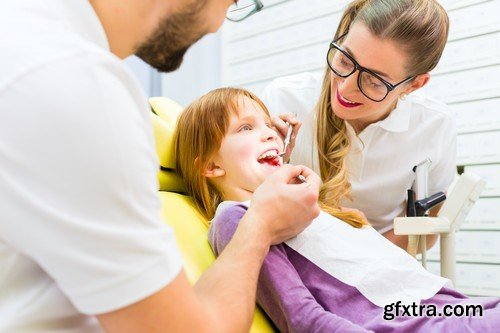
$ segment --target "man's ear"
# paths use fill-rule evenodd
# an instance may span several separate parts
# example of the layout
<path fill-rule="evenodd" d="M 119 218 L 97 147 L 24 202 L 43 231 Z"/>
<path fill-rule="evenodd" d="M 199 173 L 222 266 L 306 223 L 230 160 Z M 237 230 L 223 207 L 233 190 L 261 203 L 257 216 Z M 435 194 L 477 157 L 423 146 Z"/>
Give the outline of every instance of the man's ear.
<path fill-rule="evenodd" d="M 225 175 L 225 170 L 221 168 L 212 161 L 208 163 L 207 167 L 203 170 L 202 175 L 208 178 L 215 178 L 220 177 Z"/>
<path fill-rule="evenodd" d="M 430 79 L 430 74 L 428 73 L 424 73 L 426 74 L 421 74 L 411 81 L 410 85 L 405 90 L 404 94 L 408 94 L 423 87 L 424 86 L 428 83 Z"/>

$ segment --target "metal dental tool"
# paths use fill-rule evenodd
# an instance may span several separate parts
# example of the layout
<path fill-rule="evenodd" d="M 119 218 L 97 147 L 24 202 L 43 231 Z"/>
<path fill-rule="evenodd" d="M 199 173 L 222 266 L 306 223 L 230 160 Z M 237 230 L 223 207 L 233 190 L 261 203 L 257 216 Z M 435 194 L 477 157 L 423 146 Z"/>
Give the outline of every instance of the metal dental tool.
<path fill-rule="evenodd" d="M 298 175 L 296 178 L 303 183 L 307 183 L 307 182 L 306 178 L 302 175 Z"/>
<path fill-rule="evenodd" d="M 288 127 L 286 135 L 284 141 L 284 145 L 282 153 L 279 154 L 280 157 L 284 156 L 289 145 L 291 140 L 291 135 L 293 131 L 293 126 L 287 122 L 288 123 L 286 123 Z"/>
<path fill-rule="evenodd" d="M 290 144 L 291 139 L 291 135 L 293 131 L 293 126 L 289 123 L 288 122 L 286 123 L 288 127 L 286 135 L 284 141 L 284 145 L 282 153 L 279 154 L 279 157 L 283 157 L 285 154 L 289 144 Z M 303 183 L 307 183 L 306 178 L 302 175 L 298 175 L 296 178 Z"/>

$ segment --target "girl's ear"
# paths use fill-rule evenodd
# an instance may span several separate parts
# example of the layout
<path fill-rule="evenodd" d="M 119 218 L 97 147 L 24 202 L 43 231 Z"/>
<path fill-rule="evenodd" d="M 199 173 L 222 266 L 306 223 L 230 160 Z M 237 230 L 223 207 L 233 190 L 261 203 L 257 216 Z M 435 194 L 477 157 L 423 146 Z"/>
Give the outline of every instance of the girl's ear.
<path fill-rule="evenodd" d="M 221 168 L 212 161 L 208 163 L 207 167 L 203 170 L 202 175 L 208 178 L 215 178 L 220 177 L 225 175 L 225 170 Z"/>
<path fill-rule="evenodd" d="M 404 93 L 407 94 L 408 94 L 423 87 L 424 86 L 428 83 L 430 78 L 430 74 L 428 73 L 424 73 L 426 74 L 421 74 L 416 77 L 411 83 Z"/>

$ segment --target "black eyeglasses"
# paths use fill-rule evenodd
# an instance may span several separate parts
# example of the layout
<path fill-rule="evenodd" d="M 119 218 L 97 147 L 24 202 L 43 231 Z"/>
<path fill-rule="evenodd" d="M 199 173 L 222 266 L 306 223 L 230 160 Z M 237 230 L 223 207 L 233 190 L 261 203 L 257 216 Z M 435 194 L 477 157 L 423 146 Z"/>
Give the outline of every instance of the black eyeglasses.
<path fill-rule="evenodd" d="M 264 6 L 261 1 L 257 0 L 237 0 L 234 4 L 230 6 L 227 12 L 226 17 L 229 21 L 237 22 L 241 21 L 254 14 L 260 11 Z"/>
<path fill-rule="evenodd" d="M 340 46 L 336 44 L 340 39 L 344 38 L 347 34 L 347 32 L 338 38 L 330 43 L 330 46 L 327 55 L 327 63 L 333 73 L 340 77 L 344 78 L 348 77 L 357 71 L 359 71 L 357 83 L 360 90 L 366 97 L 375 102 L 380 102 L 385 99 L 390 92 L 400 85 L 414 79 L 417 75 L 411 76 L 396 84 L 392 84 L 380 77 L 379 75 L 368 69 L 359 65 L 346 51 L 342 50 Z"/>

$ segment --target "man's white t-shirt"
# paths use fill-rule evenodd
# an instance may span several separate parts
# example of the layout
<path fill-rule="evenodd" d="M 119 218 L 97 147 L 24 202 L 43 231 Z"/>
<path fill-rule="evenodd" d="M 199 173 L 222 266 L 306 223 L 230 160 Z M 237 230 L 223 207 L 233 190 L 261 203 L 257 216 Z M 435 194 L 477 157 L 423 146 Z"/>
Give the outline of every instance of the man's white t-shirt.
<path fill-rule="evenodd" d="M 407 193 L 407 189 L 411 188 L 414 178 L 413 167 L 429 157 L 432 163 L 429 173 L 429 195 L 441 191 L 446 192 L 456 175 L 456 129 L 455 124 L 446 106 L 432 99 L 419 96 L 414 93 L 399 101 L 395 110 L 385 119 L 370 125 L 357 136 L 349 123 L 347 126 L 353 147 L 347 157 L 347 167 L 352 189 L 353 200 L 343 200 L 342 205 L 363 211 L 373 227 L 381 233 L 392 230 L 394 217 L 405 216 Z M 274 80 L 266 89 L 261 97 L 271 113 L 275 116 L 285 112 L 296 113 L 302 123 L 291 158 L 291 163 L 309 166 L 319 174 L 318 154 L 316 136 L 316 105 L 319 100 L 323 76 L 319 74 L 302 73 Z"/>
<path fill-rule="evenodd" d="M 119 58 L 111 54 L 104 30 L 88 0 L 3 0 L 0 4 L 0 140 L 0 306 L 0 332 L 101 332 L 95 315 L 109 312 L 134 303 L 156 292 L 171 282 L 180 272 L 182 265 L 172 230 L 161 222 L 157 179 L 158 161 L 155 153 L 149 109 L 139 85 Z"/>

